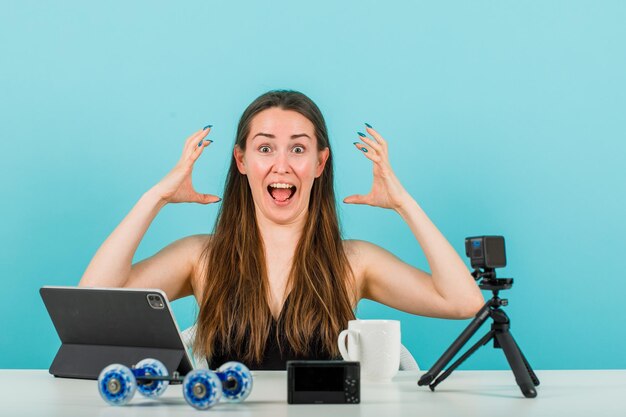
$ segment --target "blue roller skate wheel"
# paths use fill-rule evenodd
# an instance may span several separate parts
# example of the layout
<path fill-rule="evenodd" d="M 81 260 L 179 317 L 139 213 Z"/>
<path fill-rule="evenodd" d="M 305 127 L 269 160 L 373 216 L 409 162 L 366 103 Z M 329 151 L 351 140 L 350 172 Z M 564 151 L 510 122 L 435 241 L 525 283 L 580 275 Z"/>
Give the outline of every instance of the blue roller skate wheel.
<path fill-rule="evenodd" d="M 98 380 L 98 386 L 99 392 L 104 401 L 112 405 L 123 405 L 129 402 L 134 396 L 137 386 L 135 377 L 129 368 L 120 364 L 113 364 L 104 368 L 99 375 Z"/>
<path fill-rule="evenodd" d="M 240 402 L 245 400 L 251 393 L 253 385 L 253 379 L 250 371 L 246 366 L 238 362 L 233 361 L 223 364 L 216 372 L 222 382 L 224 400 L 230 402 Z"/>
<path fill-rule="evenodd" d="M 168 376 L 168 371 L 163 363 L 156 359 L 146 358 L 135 365 L 133 372 L 136 378 L 149 375 L 156 376 Z M 160 380 L 162 381 L 151 381 L 147 383 L 138 380 L 137 387 L 138 392 L 146 397 L 155 398 L 160 396 L 167 388 L 169 384 L 169 381 Z"/>
<path fill-rule="evenodd" d="M 183 384 L 183 394 L 186 401 L 194 408 L 202 410 L 210 408 L 219 401 L 222 395 L 222 387 L 220 379 L 215 373 L 207 369 L 198 369 L 188 373 L 184 379 Z"/>

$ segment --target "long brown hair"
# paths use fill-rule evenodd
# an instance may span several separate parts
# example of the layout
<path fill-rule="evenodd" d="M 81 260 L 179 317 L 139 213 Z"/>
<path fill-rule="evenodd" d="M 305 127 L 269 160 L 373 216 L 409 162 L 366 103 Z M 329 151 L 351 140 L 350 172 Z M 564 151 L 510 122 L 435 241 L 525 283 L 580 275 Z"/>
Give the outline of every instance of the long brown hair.
<path fill-rule="evenodd" d="M 257 224 L 253 198 L 246 176 L 239 172 L 233 156 L 227 176 L 223 198 L 212 236 L 201 257 L 206 273 L 198 317 L 194 351 L 209 358 L 216 354 L 215 345 L 217 341 L 224 351 L 233 353 L 249 364 L 261 362 L 273 317 L 268 306 L 269 288 L 263 242 Z M 314 180 L 310 197 L 307 220 L 295 251 L 287 286 L 291 286 L 290 302 L 285 304 L 278 323 L 277 334 L 283 334 L 292 350 L 300 355 L 320 354 L 322 352 L 310 352 L 310 339 L 320 337 L 322 350 L 329 356 L 338 356 L 337 336 L 354 316 L 352 305 L 356 298 L 353 273 L 345 254 L 336 212 L 333 178 L 332 151 L 329 156 L 322 174 Z M 263 94 L 248 106 L 241 116 L 238 126 L 235 144 L 244 152 L 252 118 L 259 112 L 274 107 L 299 112 L 314 124 L 318 152 L 330 146 L 326 125 L 321 112 L 315 103 L 302 93 L 289 90 L 274 90 Z"/>

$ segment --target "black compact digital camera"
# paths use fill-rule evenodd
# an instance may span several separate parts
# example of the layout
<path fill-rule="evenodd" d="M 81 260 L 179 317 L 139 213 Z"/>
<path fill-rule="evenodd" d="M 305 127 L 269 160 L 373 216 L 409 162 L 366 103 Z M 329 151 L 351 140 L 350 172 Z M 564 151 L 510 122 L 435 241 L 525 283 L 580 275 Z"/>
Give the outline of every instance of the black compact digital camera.
<path fill-rule="evenodd" d="M 288 404 L 360 404 L 360 362 L 349 362 L 337 360 L 323 361 L 301 360 L 303 361 L 287 361 L 288 387 Z"/>

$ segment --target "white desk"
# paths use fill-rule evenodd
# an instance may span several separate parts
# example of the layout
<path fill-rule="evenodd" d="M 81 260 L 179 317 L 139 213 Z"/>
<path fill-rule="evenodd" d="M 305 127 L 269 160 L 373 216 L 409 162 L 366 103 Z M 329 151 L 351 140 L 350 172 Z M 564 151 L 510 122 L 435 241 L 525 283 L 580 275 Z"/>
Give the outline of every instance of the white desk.
<path fill-rule="evenodd" d="M 247 401 L 239 404 L 219 404 L 206 411 L 197 411 L 185 403 L 180 385 L 169 387 L 160 400 L 146 399 L 137 394 L 127 406 L 117 407 L 108 405 L 100 398 L 95 381 L 54 378 L 45 370 L 0 370 L 0 416 L 22 417 L 37 416 L 81 417 L 94 416 L 188 416 L 192 415 L 259 416 L 370 416 L 374 417 L 409 416 L 421 417 L 450 416 L 497 416 L 501 417 L 532 416 L 601 417 L 626 416 L 626 370 L 584 371 L 537 371 L 540 382 L 537 399 L 527 399 L 523 397 L 510 371 L 456 371 L 433 392 L 426 387 L 418 387 L 416 382 L 421 372 L 402 371 L 388 384 L 362 383 L 361 395 L 362 403 L 358 405 L 289 405 L 286 401 L 286 371 L 255 371 L 254 389 Z"/>

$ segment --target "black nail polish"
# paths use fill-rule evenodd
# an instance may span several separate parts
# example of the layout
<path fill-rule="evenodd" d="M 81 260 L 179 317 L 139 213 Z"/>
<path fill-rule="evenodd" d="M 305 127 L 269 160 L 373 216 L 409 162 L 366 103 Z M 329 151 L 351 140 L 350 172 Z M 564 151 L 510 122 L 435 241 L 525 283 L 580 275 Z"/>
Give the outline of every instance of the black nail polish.
<path fill-rule="evenodd" d="M 208 125 L 204 127 L 203 130 L 205 130 L 212 127 L 214 125 Z"/>
<path fill-rule="evenodd" d="M 362 137 L 366 137 L 366 135 L 365 134 L 361 132 L 357 132 L 359 136 L 360 135 Z"/>
<path fill-rule="evenodd" d="M 372 126 L 370 124 L 366 123 L 365 124 L 366 126 L 370 128 L 372 128 Z"/>

